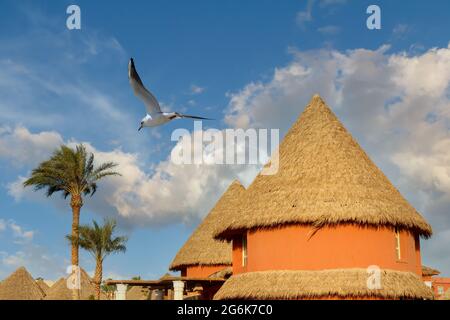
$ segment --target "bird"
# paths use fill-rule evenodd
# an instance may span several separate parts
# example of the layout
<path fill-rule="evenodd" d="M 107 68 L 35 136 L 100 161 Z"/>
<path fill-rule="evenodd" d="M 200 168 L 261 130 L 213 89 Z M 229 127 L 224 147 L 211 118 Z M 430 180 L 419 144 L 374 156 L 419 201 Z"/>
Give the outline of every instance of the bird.
<path fill-rule="evenodd" d="M 213 120 L 213 119 L 202 117 L 184 114 L 177 112 L 162 112 L 160 105 L 158 101 L 152 93 L 147 89 L 145 87 L 136 70 L 134 59 L 130 58 L 128 66 L 128 75 L 130 83 L 135 95 L 142 100 L 146 107 L 146 115 L 141 121 L 138 130 L 139 131 L 144 127 L 154 127 L 162 125 L 175 119 L 187 118 L 201 120 Z"/>

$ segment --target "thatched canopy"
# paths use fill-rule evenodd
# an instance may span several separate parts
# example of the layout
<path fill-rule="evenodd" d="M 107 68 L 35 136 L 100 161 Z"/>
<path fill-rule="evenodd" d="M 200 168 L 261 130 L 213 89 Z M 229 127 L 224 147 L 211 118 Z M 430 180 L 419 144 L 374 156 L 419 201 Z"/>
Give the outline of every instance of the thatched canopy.
<path fill-rule="evenodd" d="M 46 294 L 50 287 L 47 284 L 44 280 L 40 279 L 38 280 L 36 280 L 36 282 L 42 291 Z"/>
<path fill-rule="evenodd" d="M 374 164 L 322 99 L 316 94 L 288 132 L 279 147 L 279 171 L 273 175 L 258 175 L 246 191 L 232 217 L 227 214 L 218 224 L 213 236 L 220 238 L 229 238 L 232 233 L 240 230 L 272 227 L 287 224 L 312 224 L 318 226 L 341 224 L 355 224 L 367 226 L 387 226 L 413 230 L 426 238 L 432 234 L 431 227 L 390 182 L 380 169 Z"/>
<path fill-rule="evenodd" d="M 232 261 L 231 253 L 232 253 L 231 245 L 223 241 L 213 239 L 213 231 L 217 228 L 217 224 L 222 218 L 226 211 L 237 211 L 237 204 L 245 189 L 237 179 L 228 188 L 210 212 L 178 252 L 170 266 L 170 270 L 178 270 L 186 266 L 199 265 L 231 265 Z"/>
<path fill-rule="evenodd" d="M 73 300 L 72 290 L 68 288 L 67 283 L 67 278 L 61 278 L 51 287 L 50 287 L 44 300 Z M 81 268 L 81 277 L 80 281 L 81 287 L 81 300 L 88 300 L 95 296 L 95 288 L 93 283 L 91 279 L 87 273 Z"/>
<path fill-rule="evenodd" d="M 148 300 L 148 297 L 150 293 L 149 289 L 141 286 L 133 286 L 127 291 L 126 296 L 126 300 Z"/>
<path fill-rule="evenodd" d="M 372 298 L 391 299 L 433 299 L 433 292 L 421 280 L 415 273 L 386 270 L 381 270 L 381 289 L 368 289 L 367 282 L 369 275 L 366 269 L 335 269 L 333 270 L 309 271 L 265 271 L 245 273 L 235 275 L 228 279 L 215 295 L 213 299 L 310 299 L 329 298 L 352 299 Z"/>
<path fill-rule="evenodd" d="M 433 276 L 441 274 L 439 273 L 441 272 L 437 270 L 426 266 L 422 266 L 422 276 Z"/>
<path fill-rule="evenodd" d="M 0 283 L 0 300 L 41 300 L 44 298 L 45 294 L 39 286 L 28 272 L 24 267 L 20 267 L 14 272 Z"/>

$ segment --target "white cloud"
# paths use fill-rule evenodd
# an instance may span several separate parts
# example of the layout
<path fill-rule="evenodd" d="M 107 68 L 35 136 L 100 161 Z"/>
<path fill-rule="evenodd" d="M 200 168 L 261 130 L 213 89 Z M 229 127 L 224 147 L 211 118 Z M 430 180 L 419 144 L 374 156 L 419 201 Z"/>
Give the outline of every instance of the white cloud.
<path fill-rule="evenodd" d="M 0 157 L 8 159 L 15 165 L 27 165 L 34 164 L 46 158 L 56 148 L 60 146 L 63 142 L 61 135 L 53 131 L 42 132 L 35 134 L 31 133 L 26 127 L 18 126 L 13 129 L 6 127 L 0 128 Z"/>
<path fill-rule="evenodd" d="M 118 148 L 110 151 L 98 150 L 89 143 L 85 142 L 87 149 L 95 154 L 97 163 L 113 161 L 118 164 L 117 170 L 123 176 L 109 177 L 100 182 L 98 191 L 94 197 L 85 199 L 85 210 L 91 210 L 105 216 L 115 215 L 122 222 L 131 226 L 154 225 L 161 225 L 173 222 L 189 222 L 193 219 L 197 220 L 205 215 L 233 179 L 238 177 L 248 183 L 257 172 L 257 167 L 253 166 L 206 165 L 179 165 L 172 163 L 169 158 L 153 166 L 146 167 L 140 160 L 138 154 L 125 152 Z M 35 200 L 42 197 L 43 193 L 34 193 L 32 189 L 23 187 L 24 177 L 18 177 L 16 181 L 11 182 L 8 186 L 8 193 L 18 201 L 25 198 Z M 41 148 L 41 144 L 30 144 L 28 152 L 37 153 L 33 148 Z M 49 200 L 61 208 L 63 199 Z M 47 132 L 41 132 L 36 134 L 31 134 L 33 140 L 33 135 L 42 136 Z M 68 141 L 68 146 L 75 146 L 76 142 Z M 52 153 L 48 151 L 44 157 L 48 157 Z M 173 148 L 180 148 L 180 142 Z M 16 143 L 14 139 L 10 139 L 12 144 Z"/>
<path fill-rule="evenodd" d="M 318 28 L 318 31 L 321 33 L 325 35 L 334 35 L 338 34 L 341 30 L 341 28 L 337 26 L 332 25 L 328 25 L 323 27 Z"/>
<path fill-rule="evenodd" d="M 9 220 L 8 223 L 9 228 L 13 231 L 13 236 L 19 240 L 19 242 L 26 241 L 30 241 L 33 239 L 34 235 L 34 231 L 30 230 L 27 231 L 25 230 L 13 220 Z"/>
<path fill-rule="evenodd" d="M 299 11 L 296 16 L 296 20 L 299 25 L 302 26 L 306 23 L 312 21 L 313 17 L 312 16 L 312 11 L 315 0 L 307 0 L 306 7 L 303 11 Z"/>
<path fill-rule="evenodd" d="M 205 88 L 203 87 L 197 86 L 199 85 L 192 84 L 190 88 L 190 93 L 194 95 L 203 93 L 205 90 Z"/>

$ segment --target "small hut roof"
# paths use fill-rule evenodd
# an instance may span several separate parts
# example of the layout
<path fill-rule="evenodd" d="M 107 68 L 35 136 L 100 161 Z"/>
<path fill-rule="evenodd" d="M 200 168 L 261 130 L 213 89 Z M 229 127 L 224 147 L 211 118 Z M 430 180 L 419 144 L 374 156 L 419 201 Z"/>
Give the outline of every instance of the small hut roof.
<path fill-rule="evenodd" d="M 68 288 L 67 283 L 67 278 L 60 278 L 53 286 L 49 288 L 45 297 L 45 300 L 73 300 L 73 295 L 72 290 Z M 80 282 L 81 288 L 81 300 L 89 300 L 92 296 L 96 297 L 94 284 L 89 276 L 85 271 L 86 270 L 81 269 L 80 277 L 81 276 Z"/>
<path fill-rule="evenodd" d="M 237 210 L 236 204 L 240 201 L 239 199 L 246 189 L 236 179 L 228 188 L 210 212 L 205 218 L 178 252 L 170 266 L 170 270 L 178 270 L 186 266 L 193 265 L 231 265 L 232 260 L 231 253 L 231 244 L 223 241 L 213 239 L 213 232 L 217 226 L 218 221 L 223 219 L 224 212 Z"/>
<path fill-rule="evenodd" d="M 433 276 L 441 274 L 439 273 L 441 272 L 437 270 L 430 267 L 424 266 L 422 266 L 422 276 Z"/>
<path fill-rule="evenodd" d="M 214 233 L 215 238 L 229 239 L 231 234 L 240 230 L 272 227 L 288 224 L 311 224 L 316 226 L 333 225 L 342 223 L 375 226 L 390 226 L 413 230 L 426 238 L 432 234 L 431 227 L 390 182 L 380 169 L 376 166 L 344 127 L 320 96 L 315 95 L 279 145 L 279 168 L 276 174 L 270 175 L 259 174 L 246 191 L 239 204 L 239 210 L 235 210 L 234 215 L 224 215 Z"/>
<path fill-rule="evenodd" d="M 9 276 L 0 283 L 0 300 L 40 300 L 44 298 L 45 294 L 39 286 L 28 272 L 24 267 L 20 267 Z"/>
<path fill-rule="evenodd" d="M 141 286 L 133 286 L 127 291 L 126 296 L 126 300 L 148 300 L 149 292 L 150 294 L 149 289 L 146 288 Z"/>
<path fill-rule="evenodd" d="M 352 299 L 371 298 L 396 299 L 433 299 L 433 292 L 420 279 L 415 273 L 386 270 L 381 270 L 381 289 L 368 289 L 367 282 L 369 276 L 366 269 L 335 269 L 333 270 L 307 271 L 265 271 L 245 273 L 235 275 L 228 279 L 213 298 L 217 300 L 226 299 L 307 299 L 330 298 Z"/>
<path fill-rule="evenodd" d="M 49 288 L 50 288 L 44 280 L 40 279 L 38 280 L 36 280 L 36 282 L 42 291 L 46 294 Z"/>

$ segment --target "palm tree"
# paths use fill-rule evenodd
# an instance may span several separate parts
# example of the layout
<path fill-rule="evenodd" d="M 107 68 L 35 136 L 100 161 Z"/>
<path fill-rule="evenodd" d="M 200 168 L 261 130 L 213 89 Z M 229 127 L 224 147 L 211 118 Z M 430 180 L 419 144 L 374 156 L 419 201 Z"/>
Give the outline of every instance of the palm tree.
<path fill-rule="evenodd" d="M 86 225 L 79 226 L 79 238 L 75 239 L 70 235 L 66 236 L 72 244 L 76 240 L 80 246 L 92 254 L 96 261 L 96 265 L 94 279 L 96 294 L 96 298 L 100 300 L 100 291 L 102 279 L 103 267 L 103 262 L 106 256 L 116 252 L 126 252 L 126 247 L 125 245 L 127 238 L 123 236 L 113 237 L 113 234 L 116 227 L 116 221 L 105 219 L 103 226 L 99 226 L 97 222 L 93 220 L 93 227 Z"/>
<path fill-rule="evenodd" d="M 32 172 L 31 177 L 24 182 L 24 186 L 34 186 L 34 190 L 46 189 L 46 195 L 49 197 L 57 192 L 61 192 L 64 198 L 71 196 L 70 204 L 72 211 L 72 235 L 73 239 L 78 239 L 79 229 L 80 210 L 83 205 L 83 196 L 92 195 L 97 191 L 97 181 L 107 176 L 116 175 L 120 175 L 112 170 L 117 164 L 109 162 L 94 166 L 94 154 L 87 152 L 84 146 L 81 144 L 74 149 L 64 145 L 55 151 L 50 159 L 41 163 Z M 73 241 L 71 251 L 71 260 L 74 273 L 79 264 L 79 257 L 77 241 Z M 79 299 L 80 295 L 79 290 L 74 289 L 73 294 L 75 299 Z"/>

